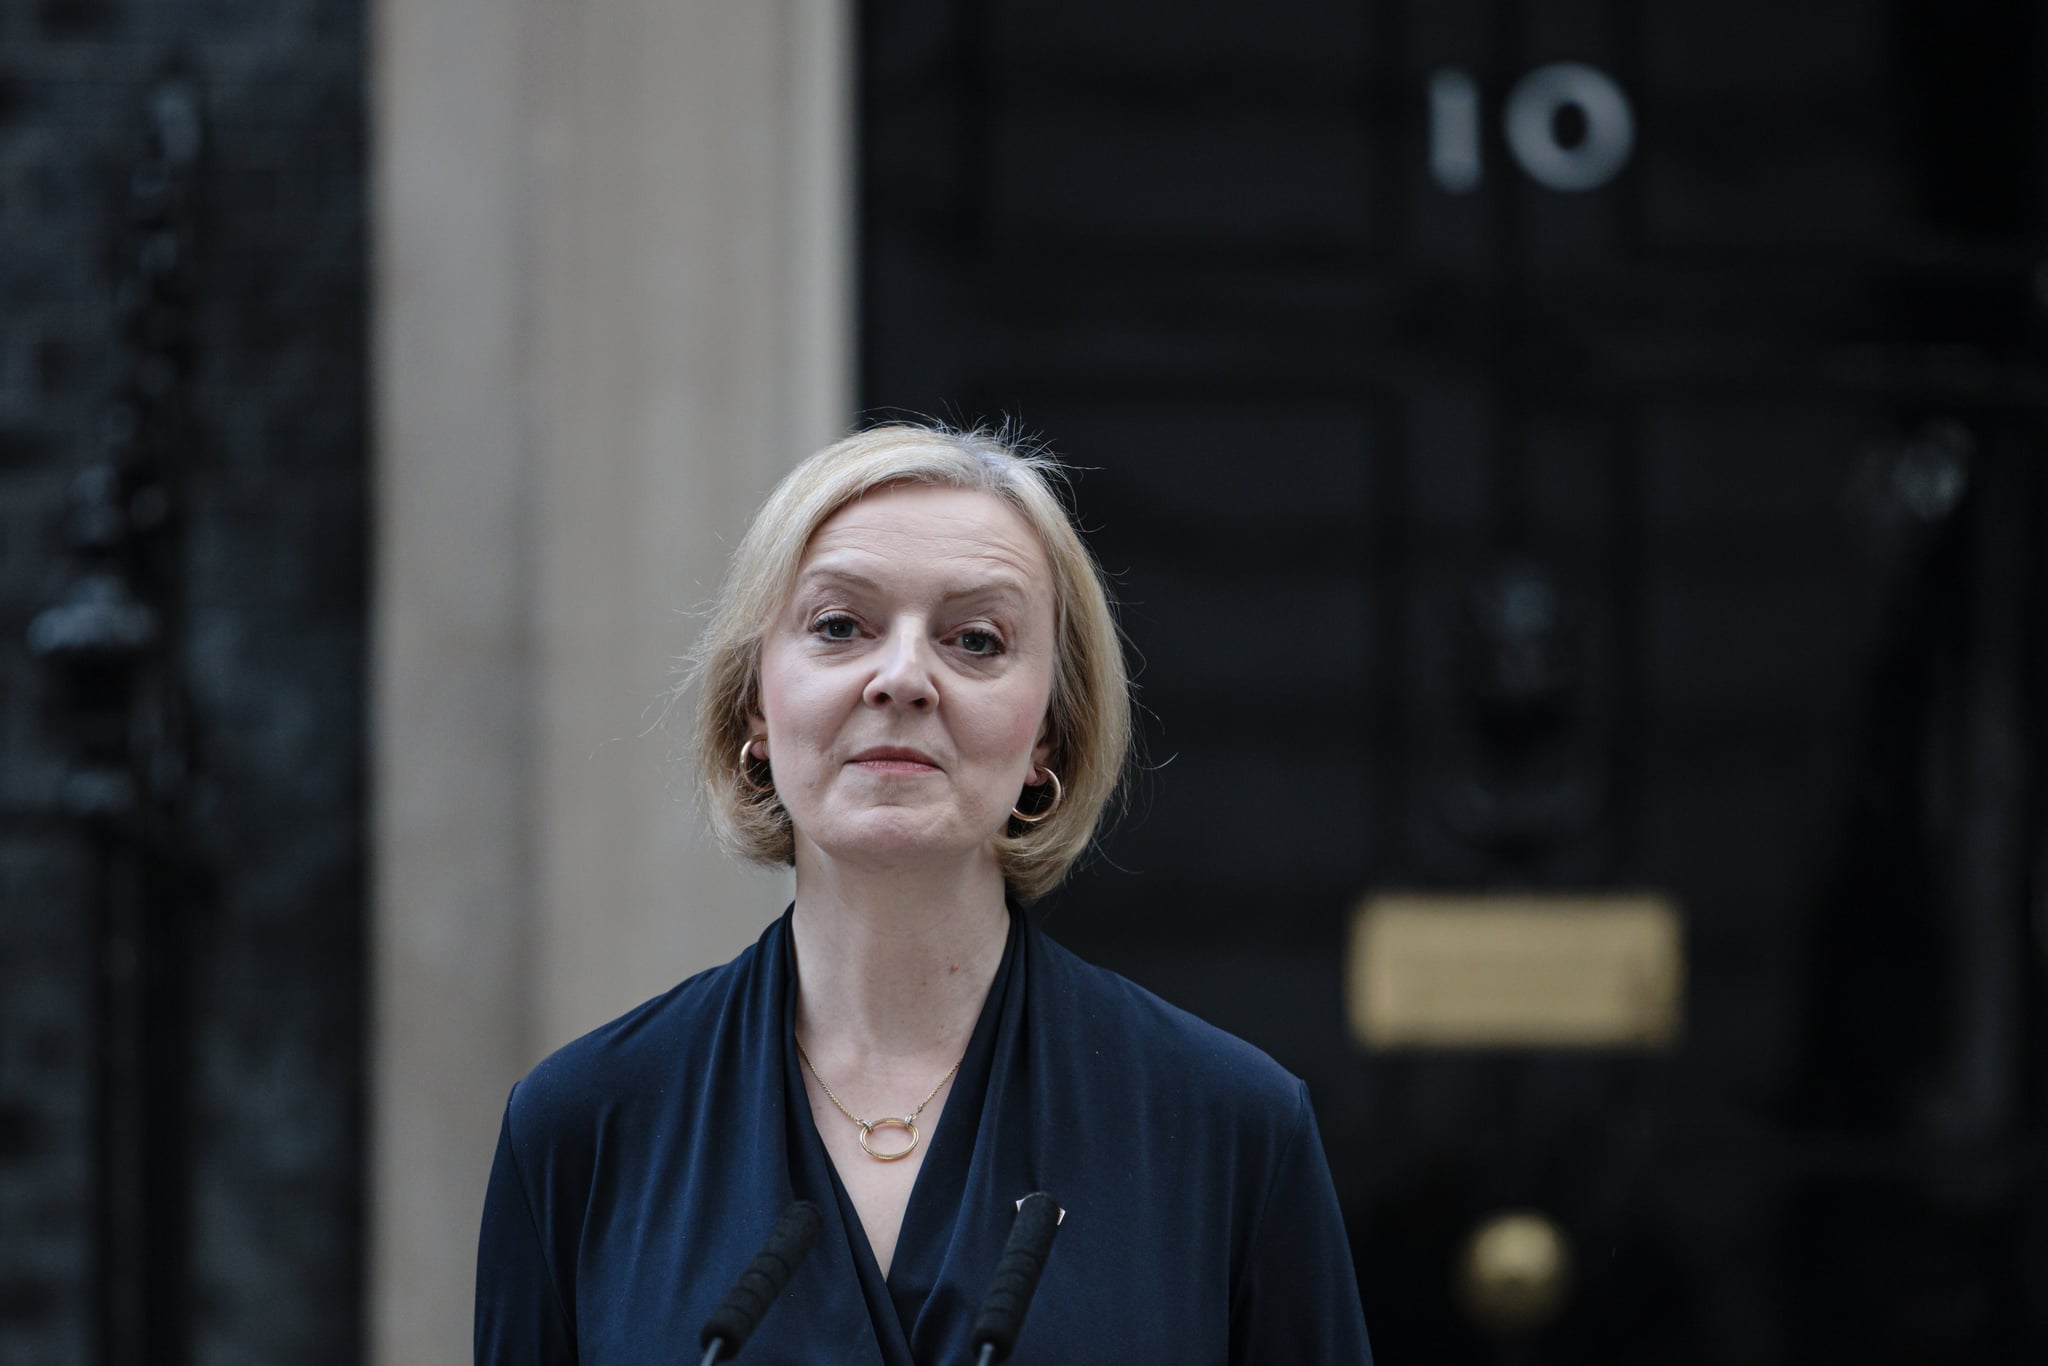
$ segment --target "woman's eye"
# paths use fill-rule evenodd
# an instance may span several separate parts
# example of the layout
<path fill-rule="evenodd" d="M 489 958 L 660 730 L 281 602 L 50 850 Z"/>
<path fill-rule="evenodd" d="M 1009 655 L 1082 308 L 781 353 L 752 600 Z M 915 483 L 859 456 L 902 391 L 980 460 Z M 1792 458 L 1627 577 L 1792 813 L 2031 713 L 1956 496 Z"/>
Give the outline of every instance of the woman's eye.
<path fill-rule="evenodd" d="M 812 629 L 817 634 L 829 640 L 844 641 L 853 639 L 857 633 L 857 624 L 851 617 L 840 615 L 824 617 L 815 622 Z"/>
<path fill-rule="evenodd" d="M 980 630 L 968 630 L 959 634 L 958 641 L 962 649 L 973 655 L 993 655 L 1001 652 L 1001 642 L 993 633 Z"/>

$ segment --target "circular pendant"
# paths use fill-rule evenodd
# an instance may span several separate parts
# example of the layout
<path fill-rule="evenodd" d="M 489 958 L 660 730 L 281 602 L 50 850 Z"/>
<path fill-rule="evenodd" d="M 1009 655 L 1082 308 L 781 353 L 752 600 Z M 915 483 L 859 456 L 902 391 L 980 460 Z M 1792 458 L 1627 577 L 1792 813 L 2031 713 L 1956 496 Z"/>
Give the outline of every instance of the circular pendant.
<path fill-rule="evenodd" d="M 862 1123 L 860 1141 L 863 1150 L 871 1157 L 883 1161 L 896 1161 L 908 1156 L 917 1146 L 920 1132 L 910 1118 L 881 1118 L 870 1122 Z M 884 1128 L 894 1128 L 906 1131 L 909 1137 L 907 1145 L 896 1151 L 878 1151 L 868 1142 L 875 1131 Z"/>

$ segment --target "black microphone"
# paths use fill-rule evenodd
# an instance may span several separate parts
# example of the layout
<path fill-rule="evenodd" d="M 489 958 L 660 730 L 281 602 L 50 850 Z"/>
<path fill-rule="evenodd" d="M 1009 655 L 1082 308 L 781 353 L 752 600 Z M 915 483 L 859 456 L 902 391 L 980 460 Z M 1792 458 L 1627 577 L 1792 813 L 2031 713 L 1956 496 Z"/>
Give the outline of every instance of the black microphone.
<path fill-rule="evenodd" d="M 819 1236 L 823 1221 L 817 1205 L 798 1199 L 788 1206 L 759 1253 L 707 1320 L 699 1339 L 705 1350 L 701 1366 L 736 1357 Z"/>
<path fill-rule="evenodd" d="M 1038 1284 L 1048 1254 L 1064 1212 L 1051 1195 L 1041 1191 L 1026 1196 L 1021 1202 L 1009 1237 L 971 1334 L 971 1343 L 978 1352 L 977 1366 L 992 1366 L 1008 1359 Z"/>

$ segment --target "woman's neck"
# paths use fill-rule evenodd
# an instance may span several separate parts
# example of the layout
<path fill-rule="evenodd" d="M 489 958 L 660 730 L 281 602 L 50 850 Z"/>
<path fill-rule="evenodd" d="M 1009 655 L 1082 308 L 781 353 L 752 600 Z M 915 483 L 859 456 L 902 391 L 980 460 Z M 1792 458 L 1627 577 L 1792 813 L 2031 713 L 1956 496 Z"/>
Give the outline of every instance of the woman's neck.
<path fill-rule="evenodd" d="M 1000 963 L 1008 932 L 1008 914 L 1000 871 L 993 866 L 923 875 L 850 869 L 799 857 L 793 926 L 798 972 L 797 1028 L 815 1057 L 820 1048 L 874 1057 L 914 1058 L 963 1051 Z"/>

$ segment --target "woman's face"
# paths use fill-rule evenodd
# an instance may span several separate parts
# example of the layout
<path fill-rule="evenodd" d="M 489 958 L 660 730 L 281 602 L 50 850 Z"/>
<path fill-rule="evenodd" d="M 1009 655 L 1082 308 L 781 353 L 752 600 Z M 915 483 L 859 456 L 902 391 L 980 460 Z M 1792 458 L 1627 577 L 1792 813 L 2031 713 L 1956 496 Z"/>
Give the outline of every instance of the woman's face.
<path fill-rule="evenodd" d="M 1041 544 L 1022 516 L 991 494 L 906 484 L 879 490 L 842 508 L 817 530 L 806 549 L 791 598 L 762 638 L 759 703 L 752 728 L 795 829 L 799 870 L 815 854 L 874 867 L 993 855 L 992 841 L 1046 753 L 1046 721 L 1056 661 L 1051 573 Z"/>

